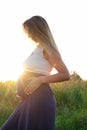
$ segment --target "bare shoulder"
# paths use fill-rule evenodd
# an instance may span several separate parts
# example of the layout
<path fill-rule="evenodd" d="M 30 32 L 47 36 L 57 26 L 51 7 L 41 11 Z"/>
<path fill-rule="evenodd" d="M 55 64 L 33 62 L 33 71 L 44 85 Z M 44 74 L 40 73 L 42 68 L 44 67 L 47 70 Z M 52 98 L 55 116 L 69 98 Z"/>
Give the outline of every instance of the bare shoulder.
<path fill-rule="evenodd" d="M 47 51 L 43 49 L 43 54 L 44 58 L 48 60 L 49 58 L 49 56 L 47 52 L 45 52 Z"/>
<path fill-rule="evenodd" d="M 55 68 L 58 72 L 65 73 L 69 74 L 68 70 L 63 60 L 62 59 L 62 58 L 59 52 L 53 51 L 52 54 L 49 55 L 49 59 L 48 59 L 50 64 Z"/>
<path fill-rule="evenodd" d="M 45 51 L 47 50 L 43 50 L 43 55 L 45 59 L 47 59 L 50 63 L 51 64 L 53 65 L 57 62 L 55 61 L 59 62 L 57 61 L 61 60 L 61 56 L 60 56 L 59 52 L 55 52 L 53 49 L 52 53 L 48 54 L 49 53 Z"/>
<path fill-rule="evenodd" d="M 60 53 L 55 51 L 54 49 L 50 55 L 49 53 L 49 62 L 54 66 L 55 66 L 60 63 L 58 62 L 61 62 L 62 60 Z"/>
<path fill-rule="evenodd" d="M 65 79 L 69 79 L 70 75 L 68 70 L 63 60 L 62 59 L 62 58 L 59 52 L 58 52 L 54 50 L 53 49 L 52 53 L 48 54 L 46 51 L 45 54 L 47 58 L 47 59 L 49 62 L 53 67 L 54 68 L 59 72 L 57 73 L 63 74 L 61 75 L 65 75 L 63 76 L 67 78 Z"/>

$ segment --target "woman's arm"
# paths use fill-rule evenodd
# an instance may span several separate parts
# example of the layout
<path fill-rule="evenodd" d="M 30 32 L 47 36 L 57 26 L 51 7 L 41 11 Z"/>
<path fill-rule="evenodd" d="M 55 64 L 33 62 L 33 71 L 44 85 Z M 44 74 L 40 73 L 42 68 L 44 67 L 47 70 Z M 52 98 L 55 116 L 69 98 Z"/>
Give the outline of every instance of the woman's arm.
<path fill-rule="evenodd" d="M 61 57 L 60 54 L 54 51 L 53 53 L 48 56 L 48 60 L 49 62 L 58 72 L 59 73 L 48 76 L 41 76 L 40 79 L 42 83 L 50 83 L 61 82 L 67 80 L 69 80 L 70 76 L 69 72 Z M 46 55 L 49 55 L 44 53 L 46 58 Z"/>
<path fill-rule="evenodd" d="M 24 91 L 26 95 L 27 93 L 27 95 L 31 94 L 39 88 L 41 84 L 48 83 L 52 83 L 61 82 L 69 79 L 70 77 L 70 76 L 69 72 L 62 59 L 61 58 L 60 54 L 56 52 L 54 52 L 49 56 L 45 53 L 44 52 L 44 56 L 49 62 L 58 72 L 59 73 L 48 76 L 41 76 L 32 78 L 31 83 L 30 81 L 27 87 L 26 87 Z"/>

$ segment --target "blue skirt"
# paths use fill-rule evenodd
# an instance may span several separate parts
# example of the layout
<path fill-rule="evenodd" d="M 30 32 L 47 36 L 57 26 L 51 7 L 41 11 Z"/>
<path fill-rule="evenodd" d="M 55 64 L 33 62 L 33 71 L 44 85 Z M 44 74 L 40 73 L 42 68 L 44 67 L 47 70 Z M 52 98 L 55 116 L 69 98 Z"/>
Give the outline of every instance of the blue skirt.
<path fill-rule="evenodd" d="M 55 98 L 51 89 L 49 85 L 50 84 L 44 84 L 40 86 L 39 89 L 37 89 L 34 93 L 30 95 L 25 97 L 23 101 L 19 103 L 15 110 L 11 115 L 9 118 L 2 127 L 1 130 L 54 130 L 55 122 L 55 116 L 56 102 Z"/>

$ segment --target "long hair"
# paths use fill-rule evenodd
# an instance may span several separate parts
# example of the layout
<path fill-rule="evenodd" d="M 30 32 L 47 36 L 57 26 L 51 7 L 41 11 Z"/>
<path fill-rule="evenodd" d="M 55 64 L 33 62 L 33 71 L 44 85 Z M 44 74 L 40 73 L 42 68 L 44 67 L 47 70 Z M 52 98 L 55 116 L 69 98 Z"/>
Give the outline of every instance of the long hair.
<path fill-rule="evenodd" d="M 40 16 L 34 16 L 24 22 L 23 25 L 24 30 L 30 38 L 33 38 L 31 39 L 35 41 L 35 42 L 40 44 L 40 46 L 41 46 L 49 53 L 51 53 L 53 50 L 58 51 L 57 47 L 55 43 L 54 39 L 48 24 L 45 19 Z"/>

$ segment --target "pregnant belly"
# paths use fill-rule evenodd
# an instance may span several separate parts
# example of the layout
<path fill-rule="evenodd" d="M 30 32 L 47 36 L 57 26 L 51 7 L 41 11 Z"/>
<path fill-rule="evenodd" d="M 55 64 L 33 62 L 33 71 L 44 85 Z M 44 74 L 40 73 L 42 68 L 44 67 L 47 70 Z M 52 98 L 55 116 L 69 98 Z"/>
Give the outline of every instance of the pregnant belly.
<path fill-rule="evenodd" d="M 16 84 L 16 91 L 17 97 L 21 97 L 24 98 L 26 96 L 24 92 L 25 87 L 27 86 L 34 76 L 36 74 L 33 73 L 25 72 L 21 75 L 20 76 L 17 81 Z"/>
<path fill-rule="evenodd" d="M 16 92 L 17 96 L 24 98 L 28 95 L 25 95 L 24 90 L 25 88 L 29 83 L 32 79 L 33 77 L 42 76 L 42 74 L 33 73 L 29 72 L 31 73 L 27 72 L 24 72 L 18 79 L 16 85 Z"/>

